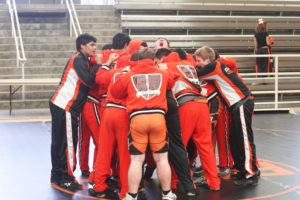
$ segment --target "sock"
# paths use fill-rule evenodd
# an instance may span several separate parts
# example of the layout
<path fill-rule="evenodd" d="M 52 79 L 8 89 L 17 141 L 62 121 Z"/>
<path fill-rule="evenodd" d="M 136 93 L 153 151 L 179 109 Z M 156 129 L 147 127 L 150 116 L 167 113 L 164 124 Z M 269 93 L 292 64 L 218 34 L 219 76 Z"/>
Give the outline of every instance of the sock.
<path fill-rule="evenodd" d="M 172 190 L 167 190 L 169 191 L 162 191 L 163 194 L 166 195 Z"/>

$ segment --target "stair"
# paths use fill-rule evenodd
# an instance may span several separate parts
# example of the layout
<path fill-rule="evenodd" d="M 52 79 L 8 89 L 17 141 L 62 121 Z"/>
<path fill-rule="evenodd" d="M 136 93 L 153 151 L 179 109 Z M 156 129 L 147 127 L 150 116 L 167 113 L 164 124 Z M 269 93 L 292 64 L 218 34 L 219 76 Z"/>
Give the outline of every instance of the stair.
<path fill-rule="evenodd" d="M 19 4 L 17 6 L 21 31 L 23 39 L 24 47 L 27 60 L 25 64 L 25 78 L 60 78 L 66 63 L 71 56 L 76 52 L 75 37 L 70 37 L 69 27 L 69 19 L 67 10 L 65 5 Z M 100 51 L 103 45 L 111 42 L 113 35 L 121 31 L 119 22 L 120 22 L 119 16 L 116 15 L 112 6 L 90 6 L 76 5 L 78 17 L 83 33 L 89 33 L 97 38 L 97 51 Z M 10 19 L 7 7 L 1 5 L 0 12 L 0 79 L 5 78 L 21 78 L 21 68 L 16 68 L 15 42 L 11 36 Z M 57 86 L 25 86 L 25 99 L 22 98 L 22 89 L 19 89 L 13 96 L 13 109 L 48 108 L 48 102 L 49 98 Z M 9 86 L 0 86 L 0 109 L 7 109 L 9 105 Z"/>
<path fill-rule="evenodd" d="M 76 5 L 76 9 L 78 17 L 83 33 L 89 33 L 97 38 L 97 48 L 99 52 L 104 45 L 112 42 L 112 39 L 115 34 L 122 31 L 120 27 L 120 18 L 119 14 L 116 14 L 113 6 L 101 5 Z"/>

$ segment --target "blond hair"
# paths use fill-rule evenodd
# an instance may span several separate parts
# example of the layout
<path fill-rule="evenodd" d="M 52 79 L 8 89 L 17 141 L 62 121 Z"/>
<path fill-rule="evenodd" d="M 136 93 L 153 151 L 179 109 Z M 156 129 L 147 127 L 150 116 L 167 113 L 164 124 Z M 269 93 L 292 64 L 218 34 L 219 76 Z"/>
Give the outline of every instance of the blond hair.
<path fill-rule="evenodd" d="M 134 52 L 131 57 L 131 61 L 137 61 L 145 59 L 151 59 L 153 60 L 155 56 L 155 54 L 154 50 L 150 49 L 152 48 L 145 47 L 144 49 L 141 49 Z"/>
<path fill-rule="evenodd" d="M 212 48 L 207 46 L 204 46 L 200 48 L 195 51 L 195 56 L 199 56 L 200 57 L 204 60 L 207 60 L 205 59 L 209 58 L 211 62 L 215 60 L 215 52 Z"/>

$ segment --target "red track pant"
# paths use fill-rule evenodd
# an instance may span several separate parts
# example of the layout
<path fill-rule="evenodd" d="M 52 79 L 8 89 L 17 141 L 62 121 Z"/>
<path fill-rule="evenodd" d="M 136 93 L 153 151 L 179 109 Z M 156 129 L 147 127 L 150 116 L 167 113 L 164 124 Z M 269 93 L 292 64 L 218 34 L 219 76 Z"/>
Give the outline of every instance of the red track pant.
<path fill-rule="evenodd" d="M 108 187 L 104 181 L 111 175 L 111 160 L 117 144 L 120 167 L 119 166 L 120 174 L 120 179 L 121 187 L 120 198 L 126 197 L 126 192 L 128 192 L 128 171 L 130 163 L 130 159 L 127 140 L 128 136 L 129 128 L 129 118 L 128 113 L 124 109 L 113 107 L 109 107 L 104 110 L 101 127 L 100 126 L 99 145 L 95 168 L 95 182 L 94 191 L 99 192 L 104 191 Z"/>
<path fill-rule="evenodd" d="M 231 115 L 230 111 L 226 108 L 224 108 L 222 112 L 220 114 L 218 120 L 216 124 L 215 133 L 216 138 L 218 147 L 219 161 L 219 167 L 228 167 L 232 168 L 233 166 L 233 161 L 232 156 L 230 150 L 229 139 L 230 127 L 231 119 Z"/>
<path fill-rule="evenodd" d="M 80 115 L 79 120 L 79 141 L 78 145 L 79 151 L 79 163 L 81 171 L 84 171 L 89 170 L 89 166 L 88 162 L 89 158 L 90 138 L 91 137 L 92 137 L 94 145 L 95 145 L 94 153 L 93 168 L 94 168 L 98 147 L 98 140 L 100 128 L 100 120 L 103 109 L 101 106 L 95 103 L 89 102 L 87 101 L 84 106 Z"/>
<path fill-rule="evenodd" d="M 206 179 L 210 188 L 211 189 L 215 189 L 220 187 L 220 180 L 217 175 L 218 170 L 217 169 L 216 160 L 214 152 L 212 143 L 211 130 L 211 124 L 209 111 L 208 104 L 202 102 L 190 101 L 179 107 L 180 125 L 181 123 L 182 137 L 183 143 L 186 147 L 190 138 L 192 138 L 198 150 Z"/>

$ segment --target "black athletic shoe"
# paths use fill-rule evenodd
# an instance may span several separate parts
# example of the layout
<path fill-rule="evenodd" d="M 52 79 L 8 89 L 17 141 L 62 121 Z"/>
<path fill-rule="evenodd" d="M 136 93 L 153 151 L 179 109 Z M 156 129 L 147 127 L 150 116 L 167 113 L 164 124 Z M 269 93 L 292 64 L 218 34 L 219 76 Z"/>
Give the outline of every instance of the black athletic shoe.
<path fill-rule="evenodd" d="M 194 184 L 198 187 L 201 187 L 208 186 L 207 180 L 206 179 L 204 175 L 202 176 L 201 176 L 193 180 Z"/>
<path fill-rule="evenodd" d="M 89 178 L 90 172 L 87 170 L 84 171 L 83 170 L 81 176 L 87 178 Z"/>
<path fill-rule="evenodd" d="M 236 180 L 242 179 L 246 176 L 240 172 L 239 172 L 235 174 L 232 174 L 230 175 L 231 179 Z"/>
<path fill-rule="evenodd" d="M 64 181 L 60 182 L 59 186 L 67 190 L 75 191 L 77 190 L 81 190 L 83 189 L 82 185 L 73 181 Z"/>
<path fill-rule="evenodd" d="M 245 174 L 244 174 L 240 172 L 239 172 L 235 174 L 231 174 L 231 179 L 235 180 L 244 179 L 245 178 Z M 260 177 L 261 172 L 259 171 L 261 170 L 257 170 L 255 173 L 255 176 Z"/>
<path fill-rule="evenodd" d="M 220 167 L 218 173 L 218 175 L 219 177 L 228 175 L 229 173 L 230 175 L 230 168 L 226 167 Z"/>
<path fill-rule="evenodd" d="M 146 193 L 145 192 L 145 188 L 144 187 L 140 187 L 138 190 L 138 194 L 137 199 L 140 200 L 147 200 Z"/>
<path fill-rule="evenodd" d="M 259 177 L 255 175 L 256 176 L 253 176 L 247 179 L 248 178 L 244 178 L 236 180 L 234 182 L 235 185 L 244 186 L 253 186 L 258 185 Z"/>
<path fill-rule="evenodd" d="M 107 178 L 105 182 L 109 188 L 114 189 L 118 188 L 118 182 L 110 178 L 108 178 L 108 180 Z"/>
<path fill-rule="evenodd" d="M 111 199 L 115 200 L 120 198 L 119 197 L 118 194 L 113 191 L 112 189 L 108 188 L 101 192 L 97 192 L 93 190 L 95 189 L 91 188 L 89 190 L 88 188 L 88 193 L 91 197 L 92 196 L 99 198 L 104 198 Z"/>
<path fill-rule="evenodd" d="M 202 166 L 199 167 L 194 169 L 193 176 L 196 177 L 200 177 L 204 175 L 204 172 Z"/>
<path fill-rule="evenodd" d="M 60 183 L 60 178 L 56 177 L 51 177 L 50 180 L 51 184 L 59 185 Z"/>

